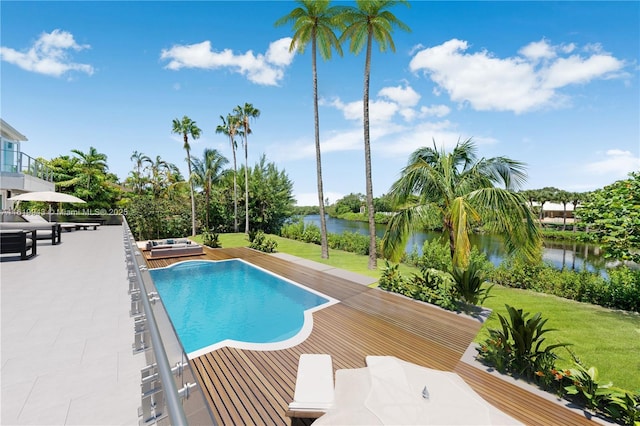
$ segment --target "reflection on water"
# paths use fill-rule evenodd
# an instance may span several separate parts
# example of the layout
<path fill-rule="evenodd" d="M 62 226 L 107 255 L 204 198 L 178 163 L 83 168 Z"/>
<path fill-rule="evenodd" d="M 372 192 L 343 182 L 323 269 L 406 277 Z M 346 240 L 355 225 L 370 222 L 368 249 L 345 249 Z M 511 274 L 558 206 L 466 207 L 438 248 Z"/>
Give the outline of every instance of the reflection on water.
<path fill-rule="evenodd" d="M 613 266 L 607 263 L 602 255 L 599 246 L 578 242 L 544 241 L 543 260 L 558 269 L 569 269 L 578 271 L 585 270 L 596 272 L 606 275 L 606 268 Z M 483 251 L 494 265 L 500 264 L 504 258 L 505 252 L 501 238 L 495 235 L 481 234 L 475 234 L 470 237 L 472 245 Z M 368 236 L 368 224 L 364 222 L 359 222 L 327 217 L 327 232 L 339 234 L 346 232 L 357 232 Z M 405 250 L 410 253 L 415 247 L 420 254 L 425 241 L 442 237 L 442 233 L 432 232 L 419 232 L 410 236 Z M 304 217 L 304 222 L 320 226 L 320 215 L 309 215 Z M 385 231 L 385 225 L 376 224 L 376 235 L 381 238 Z"/>

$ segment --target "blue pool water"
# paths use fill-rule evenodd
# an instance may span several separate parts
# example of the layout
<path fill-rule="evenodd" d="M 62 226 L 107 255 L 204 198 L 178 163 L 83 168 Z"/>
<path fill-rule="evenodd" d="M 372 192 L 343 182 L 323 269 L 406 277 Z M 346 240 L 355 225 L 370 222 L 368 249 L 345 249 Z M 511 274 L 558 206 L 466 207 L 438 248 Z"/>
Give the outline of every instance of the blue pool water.
<path fill-rule="evenodd" d="M 325 298 L 291 282 L 239 260 L 217 261 L 219 262 L 201 261 L 183 262 L 167 268 L 149 270 L 154 282 L 184 349 L 187 354 L 215 345 L 227 339 L 252 343 L 271 343 L 289 339 L 300 331 L 304 323 L 304 311 L 330 302 L 330 298 Z"/>

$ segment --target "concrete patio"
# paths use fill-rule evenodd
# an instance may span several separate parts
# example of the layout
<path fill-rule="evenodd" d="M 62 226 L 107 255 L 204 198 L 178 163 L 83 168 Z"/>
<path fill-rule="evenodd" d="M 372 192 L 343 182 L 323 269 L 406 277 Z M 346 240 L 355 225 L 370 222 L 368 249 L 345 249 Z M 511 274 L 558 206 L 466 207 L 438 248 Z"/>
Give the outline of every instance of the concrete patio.
<path fill-rule="evenodd" d="M 103 226 L 95 230 L 81 230 L 62 234 L 62 244 L 53 246 L 50 241 L 39 240 L 35 259 L 20 261 L 18 256 L 2 255 L 0 266 L 1 290 L 1 408 L 0 423 L 4 425 L 133 425 L 139 423 L 138 412 L 140 405 L 140 371 L 145 365 L 144 354 L 132 354 L 133 322 L 129 315 L 130 302 L 123 241 L 123 228 L 119 226 Z"/>

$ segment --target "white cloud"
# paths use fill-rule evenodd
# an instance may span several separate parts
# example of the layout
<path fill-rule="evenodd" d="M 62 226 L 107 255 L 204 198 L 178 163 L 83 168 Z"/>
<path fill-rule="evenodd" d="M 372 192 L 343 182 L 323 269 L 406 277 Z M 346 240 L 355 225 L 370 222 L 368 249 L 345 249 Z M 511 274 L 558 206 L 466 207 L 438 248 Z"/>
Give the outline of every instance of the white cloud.
<path fill-rule="evenodd" d="M 605 157 L 601 160 L 586 164 L 584 169 L 589 173 L 600 175 L 611 175 L 612 179 L 625 178 L 629 172 L 640 170 L 640 157 L 631 152 L 617 149 L 611 149 L 605 152 Z"/>
<path fill-rule="evenodd" d="M 404 87 L 400 86 L 394 87 L 386 87 L 382 89 L 378 92 L 378 97 L 384 97 L 390 100 L 395 102 L 403 107 L 412 107 L 416 105 L 419 101 L 421 96 L 414 90 L 409 86 Z"/>
<path fill-rule="evenodd" d="M 169 49 L 162 49 L 160 59 L 170 61 L 165 67 L 172 70 L 178 70 L 184 68 L 195 68 L 208 69 L 229 68 L 233 71 L 245 76 L 253 83 L 264 85 L 277 85 L 284 75 L 284 69 L 291 64 L 295 53 L 287 51 L 292 39 L 287 37 L 272 42 L 265 54 L 255 54 L 250 50 L 241 54 L 235 54 L 230 48 L 219 51 L 213 50 L 210 41 L 187 45 L 176 45 Z"/>
<path fill-rule="evenodd" d="M 519 53 L 529 59 L 535 62 L 542 59 L 547 59 L 554 58 L 556 54 L 555 50 L 548 44 L 546 40 L 542 40 L 538 42 L 533 42 L 519 50 Z"/>
<path fill-rule="evenodd" d="M 565 101 L 566 97 L 557 90 L 573 84 L 584 84 L 596 79 L 616 78 L 625 65 L 622 61 L 603 51 L 600 47 L 591 45 L 580 55 L 576 54 L 566 57 L 570 53 L 575 52 L 576 46 L 572 44 L 556 46 L 551 45 L 545 40 L 528 44 L 519 51 L 519 55 L 505 58 L 498 58 L 486 51 L 467 53 L 470 45 L 464 40 L 452 39 L 440 45 L 419 51 L 410 62 L 410 70 L 415 71 L 424 71 L 453 101 L 470 104 L 475 110 L 487 110 L 510 111 L 521 113 L 548 106 L 557 107 Z"/>
<path fill-rule="evenodd" d="M 390 121 L 396 113 L 400 110 L 399 106 L 396 102 L 392 102 L 381 100 L 370 100 L 369 105 L 369 117 L 371 124 L 386 122 Z M 342 112 L 345 119 L 349 120 L 362 122 L 363 118 L 363 105 L 362 101 L 355 101 L 347 103 L 342 102 L 338 97 L 332 101 L 328 103 L 323 100 L 322 105 L 329 105 L 334 107 Z"/>
<path fill-rule="evenodd" d="M 70 71 L 78 71 L 91 75 L 94 73 L 94 69 L 91 65 L 72 62 L 69 51 L 79 51 L 90 48 L 88 44 L 81 45 L 76 42 L 73 35 L 66 31 L 56 29 L 49 33 L 42 33 L 32 46 L 25 52 L 21 52 L 8 47 L 0 47 L 0 58 L 4 61 L 14 64 L 25 70 L 58 77 Z"/>
<path fill-rule="evenodd" d="M 426 106 L 421 107 L 420 112 L 420 117 L 425 117 L 434 116 L 440 118 L 445 116 L 449 114 L 451 110 L 448 106 L 444 105 L 432 105 L 428 107 Z"/>

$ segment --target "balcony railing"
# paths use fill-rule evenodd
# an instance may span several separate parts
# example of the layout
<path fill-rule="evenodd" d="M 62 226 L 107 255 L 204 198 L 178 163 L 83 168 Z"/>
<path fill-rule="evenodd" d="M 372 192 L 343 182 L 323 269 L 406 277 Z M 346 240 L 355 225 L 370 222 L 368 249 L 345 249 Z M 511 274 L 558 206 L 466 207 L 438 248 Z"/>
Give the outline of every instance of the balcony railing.
<path fill-rule="evenodd" d="M 0 172 L 16 173 L 20 173 L 33 176 L 45 180 L 49 182 L 53 182 L 53 171 L 47 165 L 23 152 L 10 150 L 2 150 L 2 158 L 0 161 Z"/>

